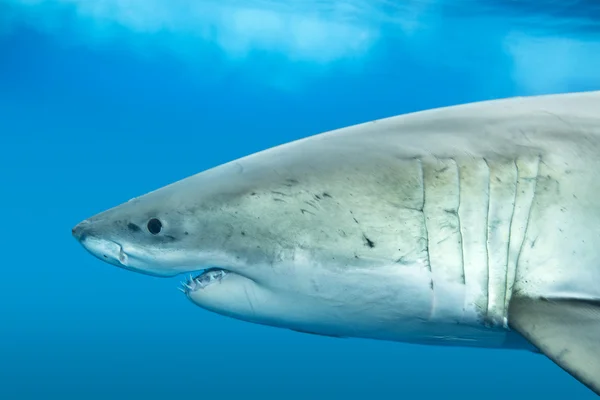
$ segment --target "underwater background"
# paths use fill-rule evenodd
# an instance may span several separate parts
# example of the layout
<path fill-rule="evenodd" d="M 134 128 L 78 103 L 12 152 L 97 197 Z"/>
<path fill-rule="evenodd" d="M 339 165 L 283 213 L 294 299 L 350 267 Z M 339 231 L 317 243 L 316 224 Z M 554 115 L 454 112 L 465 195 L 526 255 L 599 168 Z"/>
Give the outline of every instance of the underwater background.
<path fill-rule="evenodd" d="M 181 278 L 155 278 L 122 270 L 94 259 L 71 236 L 70 229 L 82 219 L 181 178 L 259 150 L 332 129 L 417 110 L 502 97 L 600 89 L 600 3 L 596 1 L 354 0 L 248 0 L 0 0 L 0 399 L 224 399 L 235 398 L 290 399 L 437 399 L 458 396 L 467 399 L 535 398 L 554 399 L 594 399 L 595 395 L 544 356 L 518 351 L 432 347 L 353 339 L 333 339 L 251 324 L 216 315 L 195 306 L 176 289 Z"/>

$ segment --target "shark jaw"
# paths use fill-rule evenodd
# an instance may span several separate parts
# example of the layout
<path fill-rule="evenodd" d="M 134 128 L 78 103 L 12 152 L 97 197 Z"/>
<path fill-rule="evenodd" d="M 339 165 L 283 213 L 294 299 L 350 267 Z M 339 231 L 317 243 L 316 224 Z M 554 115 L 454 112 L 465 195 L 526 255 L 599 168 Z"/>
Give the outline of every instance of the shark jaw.
<path fill-rule="evenodd" d="M 217 268 L 209 268 L 204 270 L 194 276 L 190 273 L 187 280 L 182 282 L 180 287 L 178 289 L 187 295 L 191 292 L 203 289 L 210 285 L 221 282 L 230 272 L 223 269 Z"/>

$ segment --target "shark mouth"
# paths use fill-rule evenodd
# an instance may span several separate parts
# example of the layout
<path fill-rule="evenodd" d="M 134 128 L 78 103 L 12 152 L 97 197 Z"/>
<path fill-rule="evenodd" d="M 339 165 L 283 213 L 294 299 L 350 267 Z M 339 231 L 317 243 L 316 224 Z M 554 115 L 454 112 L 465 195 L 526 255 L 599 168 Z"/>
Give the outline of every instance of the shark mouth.
<path fill-rule="evenodd" d="M 229 273 L 223 269 L 215 268 L 210 268 L 204 270 L 198 275 L 194 277 L 190 274 L 187 281 L 180 283 L 183 285 L 178 289 L 186 294 L 190 292 L 194 292 L 198 290 L 203 289 L 208 286 L 215 283 L 219 282 Z"/>

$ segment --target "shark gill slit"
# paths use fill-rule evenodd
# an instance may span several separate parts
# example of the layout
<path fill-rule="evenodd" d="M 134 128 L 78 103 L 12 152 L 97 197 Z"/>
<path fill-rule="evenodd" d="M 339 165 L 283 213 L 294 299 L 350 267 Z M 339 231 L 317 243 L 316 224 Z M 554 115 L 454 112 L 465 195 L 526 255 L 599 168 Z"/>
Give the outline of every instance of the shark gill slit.
<path fill-rule="evenodd" d="M 530 218 L 535 198 L 539 176 L 539 166 L 542 161 L 540 155 L 520 158 L 516 159 L 516 167 L 518 172 L 518 176 L 515 200 L 515 209 L 510 231 L 511 242 L 507 267 L 506 292 L 504 310 L 507 311 L 509 306 L 510 300 L 513 294 L 514 286 L 521 255 L 528 232 Z"/>
<path fill-rule="evenodd" d="M 512 281 L 513 283 L 516 275 L 516 260 L 513 260 L 513 252 L 510 250 L 515 246 L 515 242 L 518 238 L 517 234 L 514 232 L 517 228 L 518 223 L 515 219 L 515 216 L 520 217 L 517 215 L 519 194 L 522 189 L 521 184 L 522 173 L 520 168 L 518 158 L 514 162 L 516 170 L 516 177 L 515 190 L 513 202 L 513 213 L 511 217 L 507 253 L 507 260 L 505 284 L 504 312 L 506 316 L 512 291 Z M 505 321 L 506 325 L 509 321 Z"/>
<path fill-rule="evenodd" d="M 422 217 L 423 229 L 425 244 L 425 250 L 426 256 L 425 261 L 430 274 L 432 271 L 431 259 L 430 252 L 430 244 L 429 231 L 427 227 L 427 219 L 425 211 L 427 205 L 426 186 L 426 172 L 423 160 L 421 159 L 417 159 L 419 166 L 418 170 L 420 175 L 420 179 L 422 195 L 420 213 Z M 429 315 L 429 319 L 432 320 L 435 310 L 435 284 L 432 276 L 430 276 L 430 284 L 432 296 L 430 306 Z"/>
<path fill-rule="evenodd" d="M 418 159 L 419 167 L 420 178 L 422 193 L 421 214 L 423 219 L 424 235 L 426 255 L 426 259 L 427 267 L 431 273 L 431 261 L 429 251 L 429 233 L 427 228 L 427 224 L 425 212 L 424 212 L 426 204 L 425 170 L 422 159 Z M 431 283 L 432 287 L 434 285 L 433 280 Z"/>
<path fill-rule="evenodd" d="M 453 160 L 456 171 L 457 179 L 456 183 L 457 187 L 458 197 L 458 203 L 456 215 L 457 219 L 458 227 L 458 231 L 460 243 L 461 259 L 461 283 L 465 286 L 465 263 L 464 250 L 463 231 L 463 227 L 460 219 L 461 203 L 460 178 L 461 180 L 460 169 L 458 165 L 455 160 Z"/>
<path fill-rule="evenodd" d="M 517 184 L 517 173 L 514 160 L 494 158 L 486 160 L 490 171 L 489 180 L 489 196 L 488 221 L 486 229 L 487 235 L 488 265 L 488 288 L 487 323 L 496 326 L 505 325 L 505 316 L 504 307 L 506 295 L 506 281 L 508 261 L 508 251 L 510 244 L 511 221 L 513 217 L 515 205 L 514 201 Z"/>
<path fill-rule="evenodd" d="M 514 191 L 512 201 L 512 210 L 510 219 L 506 251 L 506 263 L 504 281 L 504 295 L 502 307 L 502 313 L 503 319 L 502 323 L 504 328 L 508 328 L 508 317 L 507 319 L 508 303 L 510 296 L 509 278 L 511 275 L 511 263 L 510 250 L 513 243 L 513 239 L 512 232 L 517 203 L 517 198 L 519 187 L 520 172 L 518 166 L 517 160 L 516 159 L 511 162 L 515 172 Z"/>
<path fill-rule="evenodd" d="M 488 191 L 489 179 L 489 170 L 483 158 L 462 158 L 457 160 L 458 168 L 458 188 L 460 199 L 460 208 L 457 213 L 461 228 L 461 243 L 464 277 L 464 285 L 465 295 L 463 307 L 465 311 L 464 318 L 468 321 L 472 321 L 472 318 L 486 319 L 487 314 L 488 282 L 487 228 Z M 467 314 L 467 310 L 474 310 L 475 316 L 471 311 Z"/>
<path fill-rule="evenodd" d="M 485 251 L 486 255 L 487 275 L 487 286 L 486 288 L 487 292 L 485 308 L 484 314 L 485 322 L 489 321 L 489 314 L 490 284 L 490 260 L 489 237 L 489 219 L 490 215 L 491 195 L 490 191 L 491 183 L 491 173 L 488 161 L 484 158 L 483 158 L 487 171 L 487 180 L 486 201 L 487 205 L 485 217 Z"/>
<path fill-rule="evenodd" d="M 451 158 L 434 158 L 425 160 L 423 171 L 426 202 L 423 209 L 425 228 L 428 233 L 428 253 L 433 282 L 438 278 L 445 283 L 441 285 L 437 284 L 433 287 L 432 313 L 429 317 L 437 319 L 441 316 L 448 318 L 454 322 L 459 322 L 463 315 L 457 315 L 457 308 L 462 313 L 465 298 L 458 299 L 453 287 L 464 286 L 465 279 L 462 240 L 460 221 L 458 216 L 460 203 L 459 176 L 459 170 L 456 161 Z"/>

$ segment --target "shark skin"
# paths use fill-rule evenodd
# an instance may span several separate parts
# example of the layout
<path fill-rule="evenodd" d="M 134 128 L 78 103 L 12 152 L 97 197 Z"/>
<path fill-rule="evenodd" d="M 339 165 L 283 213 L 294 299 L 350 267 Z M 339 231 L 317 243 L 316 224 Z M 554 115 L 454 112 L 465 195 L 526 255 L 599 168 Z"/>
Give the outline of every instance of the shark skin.
<path fill-rule="evenodd" d="M 600 91 L 492 100 L 422 111 L 338 129 L 265 150 L 199 173 L 136 198 L 84 220 L 73 228 L 73 236 L 96 258 L 118 267 L 156 277 L 191 273 L 181 289 L 189 300 L 207 310 L 244 321 L 326 336 L 364 338 L 422 344 L 517 349 L 543 353 L 593 391 L 600 395 L 600 175 Z"/>

